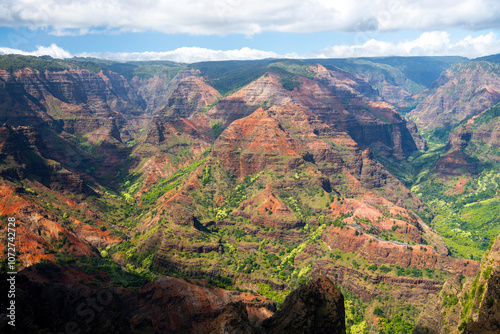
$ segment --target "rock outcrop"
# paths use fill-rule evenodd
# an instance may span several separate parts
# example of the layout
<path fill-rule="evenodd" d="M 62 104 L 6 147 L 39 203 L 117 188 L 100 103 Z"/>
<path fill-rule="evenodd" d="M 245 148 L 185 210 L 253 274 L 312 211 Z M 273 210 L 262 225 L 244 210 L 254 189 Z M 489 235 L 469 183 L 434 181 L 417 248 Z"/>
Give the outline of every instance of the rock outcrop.
<path fill-rule="evenodd" d="M 239 333 L 244 334 L 252 334 L 256 331 L 249 320 L 247 311 L 243 303 L 240 302 L 236 303 L 231 303 L 227 305 L 222 312 L 211 324 L 206 334 L 220 334 L 224 333 L 231 334 L 235 334 Z"/>
<path fill-rule="evenodd" d="M 35 193 L 34 189 L 17 187 L 5 181 L 0 181 L 0 214 L 6 216 L 15 216 L 17 223 L 16 238 L 18 258 L 22 263 L 21 267 L 27 267 L 45 260 L 54 261 L 56 252 L 63 252 L 73 257 L 92 257 L 99 256 L 98 246 L 102 247 L 123 241 L 111 235 L 109 230 L 103 231 L 96 227 L 80 221 L 70 216 L 64 221 L 45 208 L 42 203 L 31 197 L 26 196 L 28 192 Z M 33 188 L 41 192 L 48 192 L 53 196 L 58 196 L 63 200 L 80 209 L 83 207 L 68 198 L 39 184 L 34 183 Z M 7 225 L 5 224 L 0 229 L 7 236 Z M 0 245 L 0 252 L 5 249 L 7 243 Z M 54 203 L 54 208 L 58 204 Z"/>
<path fill-rule="evenodd" d="M 345 320 L 344 299 L 342 294 L 339 289 L 335 287 L 331 281 L 325 277 L 320 277 L 293 291 L 285 300 L 281 310 L 277 311 L 273 316 L 263 321 L 261 325 L 265 333 L 274 334 L 297 333 L 297 334 L 316 333 L 338 333 L 340 334 L 345 333 Z"/>
<path fill-rule="evenodd" d="M 60 163 L 49 158 L 53 153 L 49 151 L 40 133 L 32 126 L 18 126 L 14 127 L 4 124 L 0 129 L 0 155 L 4 159 L 4 163 L 0 168 L 0 175 L 11 180 L 21 180 L 28 179 L 39 182 L 52 189 L 64 193 L 82 194 L 87 195 L 94 193 L 84 181 L 80 175 L 64 168 Z"/>
<path fill-rule="evenodd" d="M 430 301 L 428 306 L 419 317 L 416 328 L 416 333 L 446 333 L 491 334 L 500 332 L 500 237 L 497 237 L 483 257 L 480 268 L 476 275 L 464 280 L 457 277 L 451 278 L 445 283 L 441 292 Z"/>

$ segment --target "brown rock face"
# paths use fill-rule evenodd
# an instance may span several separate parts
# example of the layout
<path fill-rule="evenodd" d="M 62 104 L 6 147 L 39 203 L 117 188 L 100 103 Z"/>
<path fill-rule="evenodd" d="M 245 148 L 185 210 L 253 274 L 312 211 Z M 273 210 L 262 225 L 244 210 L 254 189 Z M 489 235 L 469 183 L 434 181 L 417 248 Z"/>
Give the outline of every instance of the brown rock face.
<path fill-rule="evenodd" d="M 480 292 L 478 298 L 478 310 L 473 310 L 468 324 L 464 332 L 469 334 L 478 333 L 491 334 L 500 332 L 500 237 L 497 237 L 494 243 L 482 262 L 482 268 L 478 275 L 480 275 L 478 283 L 480 287 L 484 285 L 484 293 L 481 298 Z"/>
<path fill-rule="evenodd" d="M 332 280 L 336 285 L 340 285 L 366 302 L 370 302 L 377 296 L 389 296 L 395 299 L 412 302 L 416 305 L 424 306 L 426 302 L 437 294 L 442 287 L 441 281 L 420 278 L 400 277 L 396 277 L 389 275 L 368 274 L 362 270 L 358 270 L 336 263 L 332 260 L 321 260 L 313 265 L 312 272 L 312 277 L 326 276 Z M 392 286 L 390 290 L 386 291 L 378 289 L 378 285 L 382 283 Z"/>
<path fill-rule="evenodd" d="M 219 96 L 218 92 L 213 88 L 205 83 L 191 71 L 183 71 L 172 80 L 167 88 L 169 96 L 164 107 L 156 111 L 155 115 L 147 127 L 145 136 L 134 152 L 134 156 L 149 159 L 142 167 L 141 172 L 147 178 L 138 196 L 158 179 L 169 176 L 178 168 L 193 162 L 202 153 L 210 148 L 212 141 L 210 125 L 205 118 L 199 114 L 202 110 L 216 100 Z M 161 102 L 153 101 L 155 105 Z M 156 107 L 147 106 L 152 109 Z"/>
<path fill-rule="evenodd" d="M 226 306 L 223 311 L 211 324 L 206 334 L 219 334 L 223 333 L 232 334 L 251 334 L 255 332 L 251 325 L 248 318 L 248 314 L 245 307 L 243 303 L 240 302 L 236 303 L 231 303 Z"/>
<path fill-rule="evenodd" d="M 189 143 L 194 148 L 198 145 L 202 145 L 202 142 L 210 142 L 211 138 L 202 133 L 198 129 L 190 120 L 178 117 L 170 119 L 169 121 L 163 121 L 155 119 L 151 122 L 147 131 L 147 136 L 145 142 L 151 144 L 158 146 L 162 145 L 166 145 L 171 152 L 175 154 L 175 150 L 171 150 L 183 146 L 187 147 Z"/>
<path fill-rule="evenodd" d="M 486 284 L 483 298 L 480 307 L 478 316 L 472 322 L 468 324 L 464 333 L 476 334 L 491 334 L 500 332 L 500 267 L 496 266 L 491 272 Z"/>
<path fill-rule="evenodd" d="M 275 195 L 272 188 L 268 186 L 257 195 L 241 203 L 239 207 L 233 212 L 233 216 L 238 217 L 238 216 L 248 218 L 255 225 L 269 226 L 280 229 L 289 229 L 303 226 L 305 222 L 297 218 L 291 210 L 281 201 Z"/>
<path fill-rule="evenodd" d="M 421 136 L 418 131 L 416 124 L 412 120 L 408 119 L 406 121 L 406 126 L 412 137 L 418 150 L 427 150 L 427 142 Z"/>
<path fill-rule="evenodd" d="M 260 78 L 234 93 L 220 100 L 215 107 L 210 109 L 206 114 L 210 119 L 219 120 L 227 125 L 236 120 L 248 116 L 261 106 L 269 106 L 273 104 L 280 105 L 286 104 L 292 102 L 291 93 L 282 87 L 279 81 L 279 76 L 275 74 L 267 74 Z"/>
<path fill-rule="evenodd" d="M 40 206 L 34 201 L 26 199 L 18 193 L 15 187 L 2 180 L 0 183 L 0 214 L 7 216 L 15 216 L 17 221 L 16 242 L 18 246 L 16 248 L 18 254 L 17 258 L 21 261 L 24 267 L 46 260 L 55 261 L 54 253 L 56 249 L 53 245 L 55 243 L 62 243 L 58 250 L 67 252 L 72 256 L 88 256 L 86 257 L 98 256 L 98 252 L 81 236 L 59 222 L 57 218 Z M 7 225 L 2 225 L 0 232 L 7 234 Z M 6 243 L 0 246 L 0 251 L 5 249 Z M 53 252 L 48 253 L 49 249 Z"/>
<path fill-rule="evenodd" d="M 264 297 L 254 294 L 206 287 L 204 279 L 190 282 L 171 277 L 161 276 L 155 281 L 145 285 L 138 291 L 131 291 L 123 288 L 118 291 L 113 287 L 86 285 L 77 281 L 96 279 L 76 269 L 52 264 L 49 269 L 26 269 L 18 274 L 16 280 L 16 304 L 17 314 L 16 329 L 23 333 L 42 332 L 46 331 L 59 332 L 70 328 L 77 329 L 82 333 L 130 333 L 147 332 L 179 334 L 184 333 L 196 334 L 203 333 L 265 334 L 278 333 L 345 333 L 345 316 L 343 296 L 330 280 L 324 277 L 318 278 L 292 292 L 286 299 L 281 310 L 272 315 L 275 308 L 274 303 Z M 0 286 L 7 291 L 9 283 L 6 274 L 2 274 Z M 9 325 L 3 319 L 0 323 L 0 330 L 6 330 Z M 1 299 L 0 304 L 3 310 L 7 308 L 6 299 Z M 49 283 L 45 275 L 51 276 L 53 280 Z"/>
<path fill-rule="evenodd" d="M 462 281 L 457 276 L 446 281 L 441 292 L 429 301 L 429 306 L 420 315 L 416 325 L 415 334 L 432 333 L 441 334 L 450 333 L 491 334 L 500 332 L 500 237 L 497 237 L 491 248 L 484 255 L 476 275 Z M 450 302 L 453 296 L 458 301 Z"/>
<path fill-rule="evenodd" d="M 174 333 L 204 333 L 215 317 L 219 315 L 227 304 L 242 301 L 246 307 L 246 311 L 260 321 L 272 315 L 273 304 L 267 299 L 248 293 L 218 289 L 211 289 L 191 284 L 179 279 L 165 276 L 143 287 L 138 296 L 139 304 L 146 317 L 151 317 L 153 325 L 156 331 Z"/>
<path fill-rule="evenodd" d="M 162 110 L 158 111 L 157 115 L 167 119 L 173 117 L 189 118 L 196 112 L 214 102 L 220 95 L 214 88 L 204 83 L 201 78 L 194 76 L 188 76 L 179 82 L 177 86 L 168 99 L 166 105 Z"/>
<path fill-rule="evenodd" d="M 477 261 L 470 261 L 459 259 L 454 259 L 444 255 L 438 254 L 435 250 L 428 246 L 412 246 L 402 243 L 380 240 L 373 236 L 365 233 L 357 235 L 354 227 L 348 226 L 342 229 L 340 228 L 333 228 L 327 231 L 323 236 L 323 240 L 330 248 L 337 248 L 345 252 L 355 252 L 359 253 L 368 261 L 372 263 L 383 264 L 396 264 L 403 267 L 430 268 L 448 271 L 455 274 L 463 274 L 470 275 L 475 273 L 478 269 L 478 265 Z"/>
<path fill-rule="evenodd" d="M 213 149 L 214 154 L 221 162 L 225 166 L 235 175 L 239 178 L 259 172 L 265 169 L 271 169 L 283 171 L 298 168 L 304 161 L 302 155 L 307 149 L 298 142 L 292 139 L 279 123 L 268 112 L 261 108 L 256 111 L 250 116 L 234 121 L 221 135 L 216 142 Z"/>
<path fill-rule="evenodd" d="M 296 333 L 298 334 L 315 333 L 319 334 L 324 333 L 345 333 L 345 320 L 344 299 L 342 294 L 339 289 L 335 287 L 331 281 L 325 277 L 321 277 L 311 281 L 307 286 L 302 286 L 298 289 L 292 292 L 285 300 L 282 309 L 278 311 L 270 318 L 263 321 L 261 325 L 265 333 L 274 334 Z"/>
<path fill-rule="evenodd" d="M 138 95 L 142 97 L 146 104 L 145 112 L 148 114 L 154 114 L 165 107 L 170 96 L 174 90 L 178 87 L 179 83 L 188 77 L 198 74 L 198 72 L 186 70 L 180 72 L 170 81 L 164 73 L 146 80 L 136 76 L 131 80 L 131 84 L 137 91 Z"/>
<path fill-rule="evenodd" d="M 289 91 L 281 87 L 279 74 L 268 73 L 237 92 L 219 101 L 216 106 L 209 110 L 205 116 L 211 119 L 220 121 L 228 126 L 234 120 L 247 116 L 260 107 L 295 105 L 317 116 L 319 120 L 329 125 L 335 130 L 346 132 L 363 148 L 379 141 L 388 148 L 396 157 L 401 157 L 416 149 L 416 145 L 410 133 L 406 127 L 406 123 L 392 105 L 382 101 L 375 91 L 365 82 L 346 73 L 327 70 L 319 64 L 311 69 L 317 73 L 313 80 L 301 77 L 297 78 L 300 83 L 300 88 Z"/>
<path fill-rule="evenodd" d="M 497 104 L 491 108 L 484 110 L 478 114 L 473 116 L 466 122 L 464 122 L 451 130 L 446 148 L 446 153 L 436 161 L 435 165 L 436 171 L 445 176 L 452 175 L 461 175 L 469 177 L 473 177 L 482 172 L 487 165 L 500 161 L 496 152 L 500 146 L 500 106 Z"/>
<path fill-rule="evenodd" d="M 250 323 L 242 304 L 228 304 L 223 312 L 211 325 L 208 333 L 213 334 L 233 333 L 278 334 L 294 333 L 299 334 L 327 334 L 346 333 L 345 320 L 344 299 L 342 293 L 333 284 L 331 280 L 323 276 L 313 280 L 293 291 L 285 300 L 282 309 L 276 312 L 272 317 L 268 318 L 256 325 Z"/>
<path fill-rule="evenodd" d="M 80 124 L 74 120 L 76 116 L 80 122 L 87 122 L 81 129 L 87 132 L 95 130 L 105 123 L 107 118 L 119 119 L 120 114 L 140 114 L 145 106 L 144 101 L 135 92 L 126 80 L 115 73 L 106 70 L 97 74 L 84 70 L 68 70 L 56 72 L 48 71 L 42 72 L 25 69 L 12 74 L 0 69 L 0 75 L 3 80 L 3 88 L 13 109 L 24 109 L 24 113 L 30 113 L 42 120 L 54 124 L 54 119 L 68 131 L 80 129 Z M 28 122 L 22 117 L 18 119 L 19 115 L 12 114 L 8 116 L 9 124 L 36 125 Z"/>
<path fill-rule="evenodd" d="M 475 115 L 499 102 L 500 102 L 500 86 L 499 65 L 482 61 L 474 62 L 460 63 L 445 71 L 430 89 L 422 93 L 425 97 L 410 114 L 410 118 L 415 122 L 420 129 L 449 128 L 466 118 Z"/>
<path fill-rule="evenodd" d="M 389 148 L 396 157 L 402 158 L 417 148 L 413 138 L 406 125 L 406 121 L 400 116 L 395 107 L 381 99 L 369 84 L 346 73 L 330 71 L 318 64 L 313 70 L 318 74 L 313 78 L 322 84 L 336 96 L 342 107 L 347 113 L 342 113 L 340 117 L 331 113 L 319 113 L 320 119 L 331 126 L 340 126 L 341 130 L 347 131 L 360 147 L 364 148 L 378 141 Z"/>
<path fill-rule="evenodd" d="M 15 180 L 20 180 L 29 179 L 39 182 L 48 187 L 61 193 L 92 194 L 93 192 L 84 182 L 81 176 L 66 169 L 59 163 L 48 158 L 50 153 L 39 132 L 32 126 L 18 126 L 14 127 L 4 124 L 0 129 L 0 153 L 3 157 L 5 163 L 0 166 L 0 175 Z"/>
<path fill-rule="evenodd" d="M 70 69 L 62 71 L 48 71 L 42 72 L 26 68 L 12 73 L 0 69 L 0 96 L 6 97 L 0 115 L 0 122 L 5 122 L 12 126 L 35 126 L 42 134 L 51 156 L 59 156 L 56 160 L 61 163 L 68 163 L 71 167 L 94 170 L 92 176 L 104 181 L 111 186 L 115 186 L 116 171 L 130 153 L 124 143 L 136 138 L 139 127 L 144 127 L 150 116 L 143 115 L 146 104 L 124 77 L 107 70 L 96 73 L 80 69 Z M 92 166 L 93 159 L 75 144 L 76 140 L 92 148 L 93 155 L 98 157 L 99 163 Z"/>

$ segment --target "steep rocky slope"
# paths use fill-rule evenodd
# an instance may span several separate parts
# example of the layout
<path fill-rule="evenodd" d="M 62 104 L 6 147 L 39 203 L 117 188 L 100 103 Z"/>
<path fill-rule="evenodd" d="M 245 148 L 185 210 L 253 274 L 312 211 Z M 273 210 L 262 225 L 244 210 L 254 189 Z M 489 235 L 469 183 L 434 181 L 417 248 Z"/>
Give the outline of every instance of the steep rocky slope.
<path fill-rule="evenodd" d="M 450 127 L 459 123 L 466 118 L 473 116 L 496 104 L 500 101 L 500 87 L 499 64 L 482 61 L 469 61 L 471 62 L 460 63 L 445 71 L 441 76 L 428 91 L 422 93 L 425 97 L 410 114 L 410 119 L 414 121 L 421 130 L 446 132 Z"/>
<path fill-rule="evenodd" d="M 499 289 L 500 269 L 500 238 L 496 238 L 487 251 L 481 262 L 481 268 L 475 277 L 473 276 L 466 280 L 456 277 L 446 282 L 441 292 L 431 300 L 428 306 L 420 316 L 416 328 L 416 333 L 497 333 L 500 329 L 500 297 L 498 293 Z"/>
<path fill-rule="evenodd" d="M 461 152 L 480 161 L 484 164 L 491 161 L 498 162 L 498 150 L 500 146 L 499 130 L 500 126 L 500 106 L 497 104 L 492 107 L 487 109 L 463 122 L 451 131 L 448 144 L 446 148 L 450 153 L 455 152 Z"/>
<path fill-rule="evenodd" d="M 344 301 L 341 293 L 327 277 L 321 277 L 313 280 L 306 286 L 304 286 L 292 292 L 286 299 L 281 310 L 277 311 L 273 316 L 263 321 L 261 326 L 265 333 L 288 333 L 292 332 L 301 333 L 345 333 L 345 320 Z"/>
<path fill-rule="evenodd" d="M 152 73 L 148 73 L 145 77 L 142 75 L 131 75 L 130 84 L 137 90 L 137 94 L 142 97 L 146 104 L 144 111 L 148 114 L 153 114 L 157 111 L 164 108 L 167 104 L 169 97 L 183 79 L 199 72 L 196 71 L 183 70 L 179 68 L 172 70 L 168 67 L 165 69 L 167 73 L 157 73 L 157 69 L 163 67 L 160 65 L 152 65 Z M 150 67 L 146 65 L 146 70 Z"/>
<path fill-rule="evenodd" d="M 406 126 L 406 121 L 399 115 L 394 107 L 380 100 L 376 92 L 367 83 L 344 72 L 329 70 L 318 64 L 310 67 L 309 72 L 312 80 L 305 77 L 298 77 L 291 79 L 295 86 L 291 91 L 282 87 L 283 79 L 279 74 L 268 73 L 237 92 L 222 99 L 205 114 L 212 120 L 221 122 L 226 125 L 237 119 L 248 115 L 259 107 L 265 106 L 294 104 L 314 114 L 322 121 L 340 131 L 346 131 L 363 148 L 377 142 L 384 144 L 391 153 L 400 158 L 417 149 L 415 142 Z"/>

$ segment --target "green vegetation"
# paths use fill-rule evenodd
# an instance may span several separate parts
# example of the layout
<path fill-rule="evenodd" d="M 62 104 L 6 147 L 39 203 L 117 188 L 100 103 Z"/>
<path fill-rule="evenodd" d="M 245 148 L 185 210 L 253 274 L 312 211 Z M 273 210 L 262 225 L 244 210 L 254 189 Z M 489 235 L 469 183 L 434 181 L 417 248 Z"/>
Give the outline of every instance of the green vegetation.
<path fill-rule="evenodd" d="M 221 95 L 225 96 L 247 85 L 262 76 L 267 72 L 271 72 L 279 74 L 283 81 L 282 84 L 285 89 L 293 90 L 295 86 L 298 87 L 298 81 L 292 78 L 298 75 L 309 78 L 313 78 L 313 73 L 308 70 L 309 64 L 300 60 L 276 60 L 266 59 L 268 60 L 244 61 L 230 61 L 202 62 L 189 65 L 189 68 L 198 69 L 206 79 L 209 84 L 217 90 Z"/>
<path fill-rule="evenodd" d="M 442 292 L 442 301 L 443 307 L 451 307 L 457 304 L 458 303 L 458 299 L 456 295 L 454 294 L 447 294 L 446 292 Z"/>
<path fill-rule="evenodd" d="M 396 275 L 399 276 L 408 276 L 418 278 L 423 276 L 423 271 L 420 269 L 414 267 L 404 268 L 398 266 L 397 268 L 396 266 Z"/>
<path fill-rule="evenodd" d="M 290 291 L 286 290 L 282 292 L 277 292 L 272 289 L 269 284 L 258 284 L 259 288 L 256 292 L 276 302 L 277 304 L 277 308 L 280 309 L 286 297 L 289 295 Z"/>
<path fill-rule="evenodd" d="M 59 277 L 61 276 L 61 269 L 55 264 L 47 260 L 43 260 L 42 262 L 36 264 L 35 266 L 36 270 L 39 274 L 43 275 L 49 279 L 49 280 L 54 281 Z"/>
<path fill-rule="evenodd" d="M 123 270 L 120 265 L 108 258 L 100 258 L 92 257 L 88 258 L 82 257 L 69 261 L 66 265 L 73 267 L 93 276 L 100 280 L 101 284 L 108 277 L 111 285 L 131 288 L 136 289 L 140 288 L 144 283 L 154 278 L 151 275 L 148 279 L 134 272 L 130 272 L 127 267 L 127 271 Z"/>
<path fill-rule="evenodd" d="M 288 89 L 286 90 L 292 91 L 295 89 L 299 89 L 301 84 L 300 81 L 290 77 L 281 77 L 279 81 L 283 88 Z"/>
<path fill-rule="evenodd" d="M 365 312 L 367 305 L 361 299 L 357 297 L 351 292 L 347 291 L 341 287 L 340 288 L 344 296 L 344 301 L 345 313 L 346 325 L 347 333 L 353 334 L 357 333 L 361 330 L 364 330 L 360 333 L 363 333 L 366 329 Z"/>
<path fill-rule="evenodd" d="M 179 186 L 184 177 L 185 177 L 194 170 L 204 163 L 208 158 L 203 158 L 205 159 L 198 160 L 186 167 L 177 169 L 174 174 L 170 177 L 162 180 L 157 183 L 152 187 L 150 191 L 144 194 L 141 198 L 142 203 L 147 206 L 155 204 L 159 197 L 171 190 Z"/>
<path fill-rule="evenodd" d="M 268 60 L 250 62 L 246 61 L 228 61 L 202 62 L 188 65 L 188 68 L 199 69 L 210 85 L 216 89 L 221 95 L 225 96 L 250 83 L 263 75 L 266 71 L 265 67 L 266 67 Z"/>
<path fill-rule="evenodd" d="M 59 60 L 54 59 L 48 56 L 39 57 L 19 55 L 0 55 L 0 68 L 12 73 L 18 70 L 25 68 L 29 68 L 36 71 L 45 72 L 46 70 L 53 71 L 62 71 L 69 68 Z"/>
<path fill-rule="evenodd" d="M 479 116 L 474 119 L 474 128 L 477 128 L 483 125 L 484 125 L 488 124 L 497 119 L 500 117 L 500 104 L 497 104 L 483 113 Z M 466 123 L 465 122 L 465 121 L 461 123 L 462 124 Z"/>
<path fill-rule="evenodd" d="M 378 324 L 380 328 L 379 331 L 380 334 L 391 334 L 395 333 L 402 334 L 412 334 L 415 327 L 413 323 L 404 320 L 402 313 L 398 313 L 393 316 L 392 319 L 384 318 L 380 319 Z"/>
<path fill-rule="evenodd" d="M 213 135 L 213 136 L 216 140 L 224 130 L 223 124 L 221 122 L 217 122 L 213 124 L 212 123 L 211 127 Z"/>
<path fill-rule="evenodd" d="M 126 74 L 125 77 L 130 76 L 137 77 L 143 80 L 146 80 L 155 76 L 159 76 L 160 78 L 164 78 L 166 84 L 174 78 L 179 72 L 185 68 L 185 66 L 171 62 L 156 62 L 144 63 L 131 63 L 133 64 L 137 64 L 138 66 L 134 68 L 131 74 Z M 114 68 L 113 66 L 110 66 L 110 70 Z"/>
<path fill-rule="evenodd" d="M 500 211 L 500 195 L 498 191 L 498 185 L 500 181 L 500 174 L 492 171 L 485 171 L 475 178 L 467 178 L 463 191 L 459 194 L 453 194 L 449 189 L 453 189 L 460 178 L 450 178 L 449 182 L 443 183 L 429 180 L 411 188 L 413 191 L 432 207 L 437 215 L 432 222 L 438 232 L 445 240 L 453 256 L 463 258 L 479 260 L 486 249 L 491 239 L 500 233 L 499 217 Z"/>
<path fill-rule="evenodd" d="M 487 133 L 497 124 L 500 114 L 500 105 L 496 105 L 475 118 L 473 123 L 466 119 L 452 129 L 436 129 L 431 133 L 423 133 L 431 147 L 429 151 L 416 153 L 408 159 L 415 171 L 413 178 L 406 178 L 407 184 L 412 185 L 411 190 L 420 197 L 432 211 L 430 215 L 426 215 L 427 221 L 443 238 L 454 257 L 479 260 L 486 249 L 490 241 L 500 233 L 499 215 L 500 211 L 500 194 L 499 190 L 500 181 L 499 164 L 490 157 L 500 156 L 498 148 L 480 139 L 473 137 L 466 141 L 460 151 L 447 152 L 446 144 L 450 131 L 458 133 L 463 132 L 471 133 L 475 131 Z M 437 171 L 435 167 L 445 159 L 457 159 L 464 166 L 449 173 Z M 466 67 L 470 65 L 462 64 L 457 68 Z M 428 218 L 434 216 L 432 221 Z"/>
<path fill-rule="evenodd" d="M 300 76 L 311 79 L 314 77 L 315 73 L 308 69 L 310 65 L 305 62 L 298 60 L 286 59 L 288 60 L 276 60 L 269 63 L 268 67 L 271 72 L 276 72 L 279 74 L 287 73 L 287 74 L 296 76 Z"/>

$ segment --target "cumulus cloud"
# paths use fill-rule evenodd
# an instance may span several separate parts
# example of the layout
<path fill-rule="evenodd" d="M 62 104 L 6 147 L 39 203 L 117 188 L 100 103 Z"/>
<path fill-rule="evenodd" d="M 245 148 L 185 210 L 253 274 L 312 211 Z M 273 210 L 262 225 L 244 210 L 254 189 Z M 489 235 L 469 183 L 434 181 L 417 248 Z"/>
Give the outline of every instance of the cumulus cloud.
<path fill-rule="evenodd" d="M 90 52 L 80 53 L 72 55 L 71 53 L 52 43 L 49 47 L 38 46 L 36 50 L 31 52 L 10 48 L 0 47 L 0 54 L 14 54 L 38 56 L 48 55 L 54 58 L 91 57 L 93 58 L 106 59 L 123 62 L 132 61 L 165 60 L 187 63 L 206 61 L 235 60 L 246 60 L 272 58 L 298 58 L 298 54 L 291 54 L 281 55 L 274 52 L 252 49 L 245 47 L 240 49 L 228 50 L 214 50 L 205 48 L 193 47 L 182 47 L 171 51 L 159 52 Z"/>
<path fill-rule="evenodd" d="M 50 56 L 54 58 L 59 58 L 61 59 L 66 58 L 70 58 L 73 56 L 69 52 L 60 47 L 55 44 L 51 44 L 50 46 L 46 47 L 42 46 L 38 46 L 36 50 L 31 52 L 15 49 L 4 47 L 0 47 L 0 54 L 18 54 L 22 55 L 41 56 Z"/>
<path fill-rule="evenodd" d="M 206 61 L 235 60 L 246 60 L 272 58 L 339 58 L 362 57 L 405 56 L 440 56 L 455 55 L 473 58 L 500 53 L 500 41 L 495 33 L 490 33 L 476 37 L 468 36 L 456 42 L 451 42 L 450 35 L 446 32 L 437 31 L 422 33 L 418 38 L 397 43 L 371 39 L 361 45 L 337 45 L 303 55 L 299 55 L 295 53 L 281 54 L 270 51 L 261 50 L 244 47 L 240 49 L 226 50 L 218 50 L 196 47 L 182 47 L 174 50 L 161 52 L 89 52 L 72 54 L 54 43 L 47 47 L 38 46 L 36 50 L 29 52 L 10 48 L 0 47 L 0 54 L 17 54 L 38 56 L 47 55 L 57 58 L 88 57 L 113 60 L 122 62 L 131 61 L 166 60 L 187 63 Z"/>
<path fill-rule="evenodd" d="M 335 58 L 358 57 L 399 56 L 435 56 L 458 55 L 470 58 L 474 58 L 493 54 L 500 53 L 500 41 L 493 32 L 483 35 L 474 38 L 470 35 L 459 41 L 454 43 L 450 41 L 450 35 L 446 32 L 437 31 L 423 33 L 416 39 L 397 43 L 381 41 L 375 39 L 371 39 L 360 45 L 338 45 L 323 49 L 307 55 L 316 58 Z"/>
<path fill-rule="evenodd" d="M 171 51 L 159 52 L 124 52 L 114 53 L 110 52 L 98 53 L 82 53 L 77 55 L 83 57 L 91 57 L 121 61 L 167 60 L 179 62 L 190 63 L 204 61 L 235 60 L 263 59 L 268 58 L 295 58 L 299 57 L 295 54 L 280 55 L 274 52 L 252 49 L 245 47 L 240 49 L 228 50 L 215 50 L 197 47 L 182 47 Z"/>
<path fill-rule="evenodd" d="M 477 30 L 500 28 L 500 2 L 496 0 L 406 0 L 381 1 L 365 0 L 350 1 L 340 0 L 208 0 L 86 0 L 46 0 L 42 1 L 24 0 L 3 0 L 0 6 L 0 25 L 12 27 L 24 26 L 49 28 L 54 34 L 82 34 L 104 29 L 112 31 L 158 31 L 166 33 L 184 33 L 205 35 L 238 33 L 250 35 L 266 31 L 295 32 L 300 33 L 332 30 L 341 31 L 388 31 L 410 29 L 425 31 L 456 28 Z"/>

